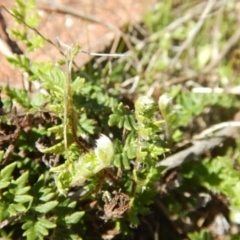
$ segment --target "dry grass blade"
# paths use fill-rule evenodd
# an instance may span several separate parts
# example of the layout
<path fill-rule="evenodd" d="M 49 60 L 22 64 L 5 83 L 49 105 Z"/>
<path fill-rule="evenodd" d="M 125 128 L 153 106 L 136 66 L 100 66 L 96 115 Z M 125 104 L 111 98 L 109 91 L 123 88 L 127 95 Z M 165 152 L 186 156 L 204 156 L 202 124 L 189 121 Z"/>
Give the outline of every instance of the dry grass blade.
<path fill-rule="evenodd" d="M 216 0 L 209 0 L 199 20 L 194 29 L 190 32 L 188 37 L 185 42 L 184 42 L 175 56 L 172 60 L 170 64 L 170 65 L 172 69 L 174 68 L 176 63 L 178 62 L 179 58 L 184 51 L 188 48 L 198 33 L 202 27 L 208 15 L 211 11 L 213 9 L 214 5 L 216 2 Z"/>
<path fill-rule="evenodd" d="M 226 43 L 216 58 L 199 73 L 197 72 L 193 72 L 184 76 L 178 77 L 171 80 L 165 83 L 165 86 L 172 86 L 170 85 L 181 83 L 186 81 L 190 79 L 193 79 L 199 76 L 206 74 L 210 72 L 217 66 L 230 50 L 231 48 L 237 44 L 240 38 L 240 29 L 238 29 L 231 37 Z"/>
<path fill-rule="evenodd" d="M 168 157 L 155 165 L 158 167 L 162 166 L 166 166 L 167 168 L 162 172 L 165 173 L 169 170 L 179 166 L 188 161 L 194 160 L 197 156 L 198 157 L 203 154 L 207 151 L 217 146 L 221 143 L 227 138 L 232 137 L 236 137 L 236 133 L 238 132 L 240 126 L 240 122 L 226 122 L 213 127 L 211 127 L 200 134 L 197 136 L 207 136 L 205 135 L 217 130 L 220 129 L 213 137 L 210 137 L 196 141 L 194 139 L 194 145 L 186 149 Z"/>

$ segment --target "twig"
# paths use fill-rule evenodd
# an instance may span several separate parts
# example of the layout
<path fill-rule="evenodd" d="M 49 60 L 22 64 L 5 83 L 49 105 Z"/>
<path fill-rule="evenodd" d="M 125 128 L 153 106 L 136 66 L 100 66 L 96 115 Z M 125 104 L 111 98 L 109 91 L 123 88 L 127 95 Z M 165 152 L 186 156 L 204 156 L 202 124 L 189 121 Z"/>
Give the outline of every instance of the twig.
<path fill-rule="evenodd" d="M 59 50 L 59 52 L 63 55 L 65 55 L 63 51 L 55 44 L 49 39 L 43 36 L 36 28 L 32 27 L 29 25 L 24 21 L 20 18 L 19 18 L 11 13 L 6 7 L 2 6 L 9 14 L 15 18 L 16 18 L 20 21 L 26 26 L 30 29 L 34 31 L 41 37 L 50 44 Z M 84 53 L 93 56 L 100 56 L 117 57 L 125 57 L 128 55 L 124 54 L 111 54 L 99 53 L 89 52 L 82 50 L 79 51 L 82 53 Z M 57 39 L 60 44 L 69 49 L 73 48 L 71 47 Z M 113 25 L 112 24 L 111 29 L 113 29 L 121 32 L 120 30 Z M 64 7 L 65 9 L 65 6 L 60 6 L 60 10 L 61 9 Z M 66 8 L 66 11 L 69 10 L 67 6 Z M 107 25 L 110 27 L 109 24 L 104 24 Z M 75 9 L 71 9 L 74 10 L 75 12 Z M 97 21 L 96 18 L 95 21 Z M 75 14 L 76 16 L 76 13 Z"/>
<path fill-rule="evenodd" d="M 72 121 L 70 124 L 71 128 L 72 128 L 72 132 L 74 139 L 84 152 L 87 152 L 88 150 L 84 144 L 80 141 L 77 135 L 76 122 L 76 118 L 74 110 L 72 108 L 72 91 L 70 86 L 71 84 L 71 76 L 73 60 L 74 56 L 73 55 L 73 47 L 69 47 L 68 45 L 63 43 L 59 41 L 59 43 L 63 45 L 68 49 L 68 53 L 67 54 L 69 58 L 69 60 L 66 65 L 67 69 L 66 70 L 66 84 L 64 92 L 64 121 L 63 119 L 64 126 L 63 130 L 64 140 L 65 151 L 67 158 L 68 156 L 68 150 L 67 152 L 68 146 L 68 134 L 69 120 L 68 122 L 69 115 L 71 115 Z"/>
<path fill-rule="evenodd" d="M 196 136 L 194 136 L 194 140 L 202 139 L 208 137 L 208 135 L 213 133 L 217 131 L 218 130 L 223 129 L 229 127 L 240 127 L 240 122 L 236 121 L 233 121 L 229 122 L 225 122 L 211 126 L 211 127 L 203 131 L 199 134 Z"/>
<path fill-rule="evenodd" d="M 119 54 L 115 53 L 111 54 L 111 53 L 109 54 L 105 53 L 101 53 L 89 52 L 82 50 L 80 50 L 80 52 L 93 56 L 99 56 L 114 57 L 126 57 L 131 55 L 123 54 Z"/>
<path fill-rule="evenodd" d="M 115 54 L 109 53 L 111 54 L 106 53 L 102 53 L 88 52 L 80 49 L 79 51 L 80 53 L 84 53 L 92 56 L 96 56 L 111 57 L 125 57 L 128 55 L 124 54 L 120 54 L 114 53 Z M 67 44 L 63 42 L 57 37 L 57 39 L 56 37 L 57 41 L 59 44 L 60 45 L 66 48 L 70 51 L 74 48 L 73 47 L 68 45 Z"/>
<path fill-rule="evenodd" d="M 167 86 L 167 87 L 172 85 L 181 83 L 189 80 L 192 79 L 196 78 L 202 74 L 198 73 L 194 72 L 195 73 L 188 74 L 190 75 L 182 76 L 175 78 L 172 80 L 164 82 L 164 85 Z"/>
<path fill-rule="evenodd" d="M 9 10 L 4 6 L 0 6 L 5 9 L 6 12 L 10 14 L 13 18 L 15 18 L 21 22 L 27 27 L 36 33 L 41 37 L 47 42 L 59 50 L 59 51 L 64 57 L 64 54 L 60 48 L 49 39 L 43 36 L 36 28 L 31 26 L 24 21 L 24 20 L 19 17 L 15 15 Z"/>
<path fill-rule="evenodd" d="M 238 132 L 239 128 L 239 122 L 237 122 L 236 127 L 233 123 L 232 125 L 233 122 L 226 122 L 228 123 L 223 123 L 220 125 L 218 125 L 218 129 L 220 126 L 224 128 L 217 132 L 213 137 L 209 137 L 209 138 L 196 141 L 194 141 L 194 145 L 165 159 L 158 163 L 157 163 L 156 167 L 165 166 L 166 168 L 163 172 L 163 174 L 167 172 L 167 171 L 171 169 L 179 166 L 188 161 L 194 160 L 195 159 L 206 152 L 207 151 L 217 146 L 227 138 L 231 137 L 235 137 Z M 205 132 L 212 132 L 215 127 L 213 128 L 211 127 L 209 131 L 209 129 L 205 130 Z"/>
<path fill-rule="evenodd" d="M 194 87 L 192 90 L 192 92 L 197 93 L 209 94 L 210 93 L 216 93 L 220 94 L 225 93 L 229 94 L 240 95 L 240 86 L 235 86 L 228 89 L 227 87 L 227 89 L 221 88 L 215 87 L 217 88 L 203 87 Z"/>
<path fill-rule="evenodd" d="M 133 94 L 137 87 L 139 83 L 140 78 L 138 75 L 134 77 L 126 80 L 122 83 L 121 83 L 120 87 L 121 86 L 120 90 L 122 93 Z M 123 88 L 125 88 L 130 85 L 131 85 L 130 89 L 126 90 Z"/>
<path fill-rule="evenodd" d="M 14 133 L 14 135 L 11 140 L 11 142 L 8 147 L 4 154 L 3 159 L 5 160 L 2 162 L 3 166 L 4 164 L 5 166 L 8 161 L 13 152 L 17 141 L 19 137 L 22 130 L 22 128 L 18 126 Z"/>
<path fill-rule="evenodd" d="M 18 118 L 17 121 L 17 127 L 13 134 L 12 135 L 11 142 L 8 147 L 4 154 L 3 159 L 2 165 L 6 165 L 13 152 L 17 141 L 20 136 L 21 133 L 23 128 L 26 127 L 26 123 L 28 122 L 29 118 L 29 114 L 26 114 L 24 118 L 21 123 L 18 123 Z M 16 117 L 15 115 L 14 117 Z"/>

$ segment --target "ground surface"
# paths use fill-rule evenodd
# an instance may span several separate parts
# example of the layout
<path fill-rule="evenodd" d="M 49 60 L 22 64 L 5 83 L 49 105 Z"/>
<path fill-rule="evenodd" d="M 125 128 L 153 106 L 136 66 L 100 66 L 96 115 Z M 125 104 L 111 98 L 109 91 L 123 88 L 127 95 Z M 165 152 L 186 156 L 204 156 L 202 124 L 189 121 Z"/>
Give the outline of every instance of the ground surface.
<path fill-rule="evenodd" d="M 53 1 L 37 1 L 37 7 L 41 20 L 38 30 L 47 38 L 56 43 L 57 36 L 63 42 L 69 44 L 79 44 L 83 50 L 94 52 L 102 52 L 107 47 L 111 46 L 113 40 L 118 40 L 120 34 L 118 30 L 126 24 L 132 22 L 139 22 L 142 16 L 146 10 L 151 9 L 155 0 L 117 0 L 119 1 L 107 0 L 57 0 Z M 23 88 L 23 78 L 20 72 L 9 65 L 5 59 L 6 56 L 17 50 L 10 44 L 4 28 L 14 26 L 14 19 L 2 8 L 1 11 L 2 18 L 0 20 L 0 37 L 3 41 L 3 45 L 0 46 L 0 85 L 4 86 L 8 84 L 17 88 Z M 42 50 L 37 51 L 29 57 L 38 61 L 56 61 L 60 55 L 57 49 L 47 43 Z M 89 60 L 89 56 L 85 54 L 80 54 L 75 60 L 79 67 Z M 1 0 L 0 4 L 8 8 L 14 6 L 14 0 Z M 20 45 L 20 50 L 24 51 Z"/>
<path fill-rule="evenodd" d="M 162 18 L 156 22 L 157 37 L 153 38 L 139 39 L 144 47 L 138 49 L 140 53 L 134 67 L 134 71 L 129 71 L 131 64 L 126 64 L 112 75 L 109 87 L 109 93 L 114 87 L 117 92 L 114 96 L 121 97 L 121 101 L 132 110 L 134 105 L 135 95 L 145 92 L 157 101 L 164 91 L 176 90 L 173 85 L 178 85 L 179 89 L 170 110 L 172 134 L 169 142 L 170 150 L 157 166 L 168 166 L 168 172 L 156 186 L 159 193 L 151 206 L 151 214 L 140 216 L 141 223 L 138 228 L 130 230 L 136 240 L 143 239 L 165 239 L 210 239 L 210 233 L 214 240 L 237 239 L 240 229 L 239 225 L 229 220 L 231 207 L 229 199 L 235 198 L 235 191 L 226 191 L 221 193 L 223 184 L 229 190 L 233 190 L 237 178 L 230 178 L 239 168 L 237 161 L 239 157 L 237 144 L 233 139 L 239 139 L 239 127 L 231 128 L 229 121 L 239 121 L 239 96 L 232 98 L 231 94 L 239 94 L 239 64 L 238 57 L 233 58 L 239 51 L 239 44 L 240 34 L 238 17 L 233 21 L 233 15 L 239 16 L 239 6 L 228 10 L 227 0 L 216 0 L 214 7 L 207 17 L 202 17 L 202 13 L 208 8 L 210 1 L 197 0 L 184 13 L 182 4 L 188 2 L 175 1 L 171 14 L 163 9 L 153 16 Z M 41 20 L 38 30 L 47 38 L 56 43 L 56 37 L 68 45 L 79 43 L 84 51 L 99 52 L 114 52 L 121 35 L 121 31 L 127 23 L 140 21 L 144 11 L 152 7 L 155 0 L 148 1 L 144 0 L 132 1 L 123 0 L 115 1 L 92 0 L 56 1 L 38 2 L 37 7 Z M 10 15 L 2 8 L 0 19 L 0 37 L 4 44 L 0 46 L 0 84 L 5 86 L 8 82 L 12 87 L 23 88 L 22 81 L 24 77 L 18 70 L 10 66 L 5 59 L 5 55 L 9 56 L 14 52 L 22 51 L 27 57 L 37 61 L 58 61 L 60 54 L 56 48 L 47 43 L 44 49 L 31 55 L 27 54 L 22 45 L 18 43 L 19 49 L 10 42 L 4 28 L 13 26 L 14 22 Z M 11 126 L 5 123 L 1 128 L 2 134 L 3 148 L 7 149 L 4 158 L 4 165 L 9 159 L 15 147 L 17 155 L 23 158 L 22 153 L 16 145 L 16 139 L 20 138 L 20 133 L 29 133 L 29 128 L 38 127 L 40 121 L 42 125 L 52 124 L 56 126 L 55 116 L 47 118 L 47 112 L 41 115 L 35 114 L 33 121 L 23 118 L 19 113 L 19 120 Z M 106 235 L 107 240 L 112 236 L 122 240 L 122 236 L 110 222 L 105 224 L 100 217 L 103 204 L 99 196 L 95 195 L 96 199 L 90 199 L 87 204 L 80 202 L 81 209 L 86 210 L 85 205 L 89 205 L 91 221 L 85 220 L 89 228 L 89 236 L 95 235 L 100 236 Z M 45 158 L 33 144 L 35 153 L 30 155 L 28 159 L 34 159 L 37 165 L 44 160 L 52 160 Z M 79 68 L 88 61 L 89 55 L 79 54 L 75 60 Z M 205 53 L 206 45 L 210 53 L 209 60 L 202 65 L 197 61 L 199 56 Z M 105 121 L 89 111 L 97 126 L 105 126 Z M 188 237 L 192 231 L 209 230 L 209 234 L 204 236 L 204 232 L 192 238 Z M 166 18 L 173 16 L 166 25 L 159 26 L 165 12 Z M 7 9 L 12 6 L 14 1 L 0 1 Z M 95 77 L 92 86 L 108 82 L 107 78 L 99 82 Z M 222 124 L 223 131 L 215 132 L 215 124 Z M 205 158 L 217 165 L 222 166 L 215 172 L 215 165 L 210 165 Z M 193 36 L 188 24 L 193 25 L 197 34 Z M 218 73 L 224 70 L 233 71 L 232 75 Z M 212 172 L 219 177 L 219 185 L 215 181 Z M 16 119 L 14 111 L 6 116 Z M 179 29 L 183 29 L 180 35 L 175 35 Z M 233 149 L 230 153 L 226 153 L 229 146 Z M 217 95 L 217 90 L 222 90 L 222 95 Z M 234 160 L 232 166 L 228 164 L 230 159 Z M 231 25 L 230 31 L 223 26 Z M 171 137 L 178 133 L 179 139 Z M 203 23 L 202 30 L 196 27 Z M 234 234 L 236 238 L 226 238 Z M 123 200 L 123 207 L 128 207 Z M 126 171 L 127 179 L 131 179 Z M 107 204 L 113 203 L 111 198 Z M 98 73 L 105 72 L 98 69 Z M 188 156 L 192 156 L 188 163 Z M 205 178 L 205 185 L 201 184 Z M 232 62 L 237 64 L 226 65 Z M 188 181 L 190 175 L 194 176 Z M 219 35 L 224 36 L 219 40 Z M 121 65 L 120 60 L 116 65 Z M 204 26 L 202 19 L 206 22 Z M 168 89 L 163 88 L 168 85 Z M 182 36 L 183 32 L 186 38 Z"/>

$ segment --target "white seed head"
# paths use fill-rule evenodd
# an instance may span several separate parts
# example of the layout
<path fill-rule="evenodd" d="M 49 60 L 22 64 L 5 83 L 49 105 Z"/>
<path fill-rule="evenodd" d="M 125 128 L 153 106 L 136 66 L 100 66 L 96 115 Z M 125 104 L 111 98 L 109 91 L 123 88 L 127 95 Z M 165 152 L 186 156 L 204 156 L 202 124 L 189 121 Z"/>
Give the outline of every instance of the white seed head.
<path fill-rule="evenodd" d="M 158 104 L 160 109 L 165 108 L 172 102 L 172 97 L 169 96 L 169 94 L 165 93 L 163 94 L 159 97 Z"/>
<path fill-rule="evenodd" d="M 135 103 L 135 108 L 137 112 L 143 112 L 147 110 L 152 108 L 154 104 L 154 102 L 152 98 L 146 96 L 143 96 L 139 97 Z"/>
<path fill-rule="evenodd" d="M 95 151 L 96 156 L 100 162 L 107 166 L 109 166 L 111 163 L 114 153 L 114 149 L 112 141 L 105 135 L 101 134 L 100 138 L 97 141 L 96 139 L 96 144 L 97 146 L 94 151 Z"/>

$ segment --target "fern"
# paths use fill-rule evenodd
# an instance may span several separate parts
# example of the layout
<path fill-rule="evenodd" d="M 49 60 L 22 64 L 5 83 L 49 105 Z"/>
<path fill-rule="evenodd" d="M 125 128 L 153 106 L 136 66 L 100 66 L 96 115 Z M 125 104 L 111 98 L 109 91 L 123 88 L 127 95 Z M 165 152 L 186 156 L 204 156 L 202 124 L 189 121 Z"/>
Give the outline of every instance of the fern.
<path fill-rule="evenodd" d="M 11 158 L 3 160 L 7 144 L 12 144 L 11 138 L 5 141 L 0 156 L 3 164 L 0 174 L 0 224 L 16 227 L 12 230 L 13 238 L 18 231 L 23 231 L 23 236 L 30 240 L 43 239 L 50 235 L 52 239 L 85 239 L 92 230 L 93 223 L 102 221 L 100 225 L 106 227 L 101 219 L 112 200 L 110 196 L 107 202 L 103 202 L 104 193 L 109 192 L 117 195 L 125 194 L 128 198 L 125 209 L 120 216 L 113 214 L 109 224 L 126 236 L 130 236 L 130 226 L 137 227 L 140 223 L 140 216 L 150 213 L 150 205 L 154 205 L 154 197 L 160 192 L 156 187 L 162 177 L 163 168 L 156 168 L 156 164 L 162 159 L 174 142 L 178 143 L 184 136 L 183 128 L 203 114 L 206 109 L 215 106 L 220 106 L 227 109 L 233 106 L 239 107 L 235 97 L 215 94 L 207 95 L 189 92 L 180 86 L 173 87 L 159 98 L 158 102 L 144 95 L 138 98 L 137 94 L 146 92 L 155 80 L 156 70 L 161 72 L 167 69 L 172 53 L 172 43 L 174 39 L 182 41 L 189 31 L 183 32 L 194 25 L 191 23 L 173 34 L 164 34 L 158 42 L 149 42 L 146 53 L 140 49 L 136 49 L 137 54 L 141 59 L 141 67 L 149 70 L 143 74 L 144 78 L 140 83 L 133 104 L 125 105 L 126 100 L 120 89 L 111 87 L 140 72 L 125 60 L 117 62 L 108 79 L 100 80 L 101 73 L 95 74 L 93 78 L 83 79 L 80 73 L 73 69 L 73 60 L 80 50 L 79 46 L 68 47 L 61 59 L 55 64 L 47 62 L 35 62 L 29 59 L 27 53 L 41 47 L 46 39 L 35 29 L 39 20 L 33 9 L 34 1 L 25 2 L 17 0 L 16 7 L 11 12 L 22 29 L 12 29 L 11 36 L 25 45 L 26 55 L 17 55 L 7 60 L 14 66 L 27 73 L 30 81 L 39 80 L 46 91 L 37 93 L 32 99 L 26 91 L 18 91 L 8 88 L 2 89 L 9 98 L 3 101 L 3 115 L 0 120 L 8 127 L 16 127 L 11 118 L 12 99 L 24 107 L 31 120 L 22 125 L 22 118 L 14 115 L 21 127 Z M 239 175 L 227 156 L 212 159 L 206 159 L 202 162 L 186 165 L 178 171 L 183 175 L 182 189 L 178 193 L 181 199 L 193 207 L 196 202 L 194 198 L 187 198 L 181 193 L 195 187 L 203 187 L 214 193 L 224 194 L 230 202 L 232 208 L 239 210 L 240 204 L 237 195 L 239 188 Z M 170 200 L 166 204 L 174 216 L 184 217 L 188 214 L 183 207 L 176 199 L 174 193 L 170 191 L 163 198 Z M 147 24 L 152 24 L 151 31 L 156 31 L 160 26 L 166 26 L 169 19 L 169 10 L 172 3 L 157 6 L 166 10 L 159 26 L 155 25 L 160 20 L 155 16 L 149 20 Z M 202 232 L 189 234 L 190 239 L 211 239 L 209 232 Z M 148 60 L 158 50 L 161 45 L 160 57 L 152 67 Z M 197 67 L 205 65 L 208 59 L 203 60 L 204 49 L 198 48 L 199 60 Z M 47 164 L 47 168 L 43 163 L 48 158 L 53 158 L 56 165 Z M 36 149 L 35 144 L 45 139 L 44 145 Z M 6 227 L 0 234 L 8 236 L 11 234 Z M 48 115 L 48 119 L 41 118 L 44 114 Z M 120 203 L 125 204 L 124 200 L 120 199 Z M 127 65 L 131 65 L 126 72 Z M 107 69 L 103 69 L 103 76 Z M 111 210 L 116 210 L 118 205 Z"/>

